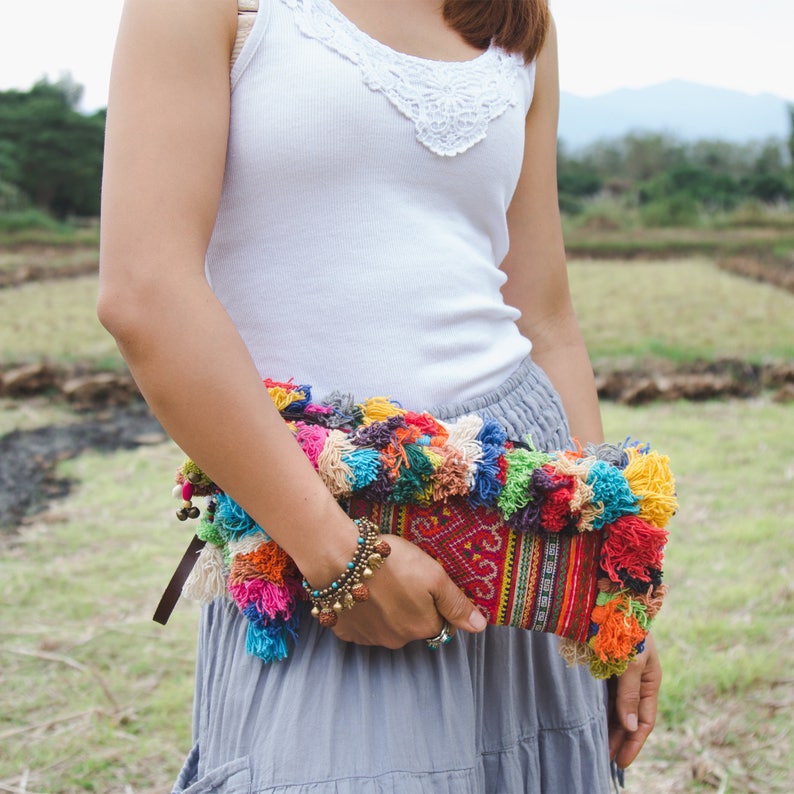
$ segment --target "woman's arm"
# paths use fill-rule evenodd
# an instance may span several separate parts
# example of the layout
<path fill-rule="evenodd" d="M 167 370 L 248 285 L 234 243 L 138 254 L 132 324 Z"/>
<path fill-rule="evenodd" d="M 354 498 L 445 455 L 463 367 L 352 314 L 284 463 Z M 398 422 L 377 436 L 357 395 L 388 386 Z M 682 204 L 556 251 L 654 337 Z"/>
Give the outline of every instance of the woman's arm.
<path fill-rule="evenodd" d="M 562 398 L 573 435 L 583 443 L 603 441 L 603 432 L 591 364 L 574 311 L 568 284 L 565 252 L 558 205 L 556 161 L 557 127 L 559 100 L 556 33 L 553 23 L 537 62 L 534 97 L 527 118 L 523 169 L 508 214 L 510 249 L 501 267 L 509 278 L 503 289 L 505 300 L 523 312 L 518 324 L 522 333 L 533 342 L 532 357 L 544 369 Z"/>
<path fill-rule="evenodd" d="M 322 587 L 336 577 L 353 554 L 357 530 L 329 493 L 278 414 L 237 331 L 204 277 L 204 258 L 218 208 L 224 168 L 230 107 L 229 61 L 237 24 L 235 0 L 126 0 L 114 57 L 108 107 L 101 224 L 99 318 L 115 338 L 145 399 L 172 438 L 208 475 L 238 501 L 296 561 L 307 579 Z M 340 619 L 337 634 L 354 624 L 351 640 L 396 646 L 437 633 L 441 622 L 436 606 L 453 625 L 470 630 L 471 605 L 432 559 L 415 547 L 395 540 L 393 555 L 372 583 L 372 598 Z"/>
<path fill-rule="evenodd" d="M 557 125 L 559 102 L 556 32 L 553 23 L 537 64 L 535 95 L 527 118 L 524 163 L 519 183 L 508 213 L 510 250 L 502 266 L 509 279 L 503 289 L 506 301 L 521 310 L 519 329 L 533 342 L 532 357 L 545 371 L 561 396 L 573 436 L 582 443 L 603 441 L 603 430 L 591 364 L 573 308 L 566 271 L 566 259 L 558 206 L 556 166 Z M 661 677 L 661 668 L 653 640 L 649 635 L 645 650 L 621 677 L 609 683 L 609 754 L 622 767 L 628 766 L 638 754 L 654 725 Z"/>

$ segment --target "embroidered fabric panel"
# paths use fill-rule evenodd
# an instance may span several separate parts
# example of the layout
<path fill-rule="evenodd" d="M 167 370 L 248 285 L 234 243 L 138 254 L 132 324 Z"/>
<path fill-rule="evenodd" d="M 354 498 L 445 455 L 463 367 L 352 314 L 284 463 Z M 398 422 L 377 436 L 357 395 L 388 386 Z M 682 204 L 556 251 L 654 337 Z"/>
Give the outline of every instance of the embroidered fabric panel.
<path fill-rule="evenodd" d="M 474 59 L 460 62 L 434 61 L 398 52 L 361 31 L 328 0 L 283 0 L 294 12 L 297 25 L 304 35 L 318 41 L 358 66 L 366 85 L 374 91 L 382 93 L 405 117 L 414 123 L 418 141 L 437 155 L 450 156 L 463 153 L 487 136 L 488 124 L 518 102 L 516 86 L 518 72 L 524 66 L 521 56 L 492 47 Z"/>
<path fill-rule="evenodd" d="M 474 508 L 464 499 L 453 499 L 425 506 L 375 502 L 353 498 L 349 510 L 352 517 L 366 517 L 378 524 L 382 532 L 401 536 L 418 546 L 440 562 L 445 570 L 485 614 L 490 623 L 552 633 L 581 642 L 587 641 L 590 630 L 590 618 L 599 590 L 597 584 L 601 545 L 601 533 L 531 535 L 513 531 L 496 511 L 481 507 Z"/>

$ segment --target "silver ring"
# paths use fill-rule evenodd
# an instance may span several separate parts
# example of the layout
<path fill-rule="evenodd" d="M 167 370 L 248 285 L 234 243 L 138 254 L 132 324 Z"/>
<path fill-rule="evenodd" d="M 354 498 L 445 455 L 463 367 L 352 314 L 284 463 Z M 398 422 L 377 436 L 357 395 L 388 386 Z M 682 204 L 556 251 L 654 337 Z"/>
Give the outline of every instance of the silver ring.
<path fill-rule="evenodd" d="M 439 634 L 434 637 L 425 640 L 428 646 L 432 650 L 436 650 L 442 646 L 448 644 L 452 639 L 454 635 L 450 628 L 449 623 L 445 620 Z"/>

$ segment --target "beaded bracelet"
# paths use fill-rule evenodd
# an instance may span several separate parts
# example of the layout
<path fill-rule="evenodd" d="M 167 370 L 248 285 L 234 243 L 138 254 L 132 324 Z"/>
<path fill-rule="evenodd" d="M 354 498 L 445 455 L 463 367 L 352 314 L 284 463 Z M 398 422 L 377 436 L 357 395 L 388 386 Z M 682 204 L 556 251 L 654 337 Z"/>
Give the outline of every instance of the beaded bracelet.
<path fill-rule="evenodd" d="M 375 570 L 379 568 L 391 551 L 390 545 L 381 537 L 379 528 L 375 523 L 365 518 L 354 520 L 360 530 L 355 554 L 341 575 L 325 588 L 321 589 L 314 588 L 304 579 L 301 584 L 314 605 L 310 613 L 318 619 L 322 627 L 331 627 L 335 625 L 342 610 L 352 608 L 355 603 L 366 601 L 369 597 L 369 587 L 361 580 L 373 578 Z"/>

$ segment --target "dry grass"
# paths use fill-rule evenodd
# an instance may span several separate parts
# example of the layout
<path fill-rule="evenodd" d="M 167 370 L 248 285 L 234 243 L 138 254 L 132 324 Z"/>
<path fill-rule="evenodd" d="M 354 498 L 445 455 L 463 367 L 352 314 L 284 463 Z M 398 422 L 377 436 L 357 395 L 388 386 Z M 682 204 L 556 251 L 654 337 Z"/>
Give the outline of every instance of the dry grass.
<path fill-rule="evenodd" d="M 708 360 L 726 357 L 753 360 L 794 357 L 794 295 L 763 283 L 751 282 L 718 269 L 710 259 L 691 258 L 682 260 L 629 262 L 617 260 L 596 261 L 574 260 L 569 267 L 571 287 L 584 335 L 596 364 L 614 359 L 660 358 L 674 361 Z"/>
<path fill-rule="evenodd" d="M 165 630 L 150 622 L 151 611 L 186 542 L 186 531 L 172 515 L 171 476 L 182 455 L 168 442 L 108 456 L 89 454 L 61 465 L 60 473 L 78 480 L 74 493 L 26 526 L 0 556 L 0 745 L 0 791 L 25 788 L 31 794 L 78 792 L 152 792 L 168 790 L 188 746 L 196 611 L 183 603 Z M 627 794 L 674 794 L 696 792 L 787 794 L 794 789 L 794 748 L 790 731 L 794 713 L 794 636 L 791 625 L 794 493 L 794 407 L 760 400 L 700 404 L 669 404 L 632 408 L 604 406 L 609 438 L 621 438 L 629 432 L 669 453 L 678 477 L 682 511 L 673 524 L 666 568 L 671 591 L 655 629 L 666 672 L 659 726 L 649 745 L 628 776 Z"/>

